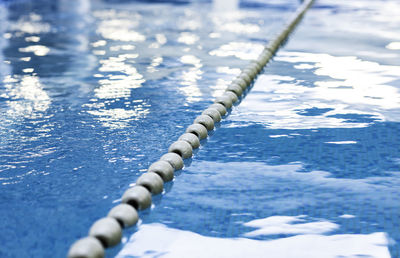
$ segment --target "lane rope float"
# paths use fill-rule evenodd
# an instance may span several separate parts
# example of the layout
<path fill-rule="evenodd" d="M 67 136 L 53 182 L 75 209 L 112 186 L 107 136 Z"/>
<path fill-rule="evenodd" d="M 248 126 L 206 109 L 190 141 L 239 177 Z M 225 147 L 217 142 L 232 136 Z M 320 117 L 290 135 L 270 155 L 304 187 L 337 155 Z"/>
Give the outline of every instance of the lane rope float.
<path fill-rule="evenodd" d="M 201 146 L 199 141 L 208 137 L 208 131 L 214 130 L 214 124 L 220 122 L 223 117 L 232 106 L 243 94 L 285 41 L 307 11 L 312 5 L 315 0 L 305 0 L 298 8 L 291 19 L 285 24 L 280 32 L 264 48 L 258 58 L 250 62 L 242 71 L 231 83 L 227 88 L 223 95 L 215 99 L 214 103 L 204 110 L 201 115 L 195 118 L 194 123 L 186 128 L 186 132 L 175 142 L 170 145 L 167 153 L 149 167 L 147 172 L 143 174 L 137 179 L 136 184 L 125 191 L 121 199 L 121 203 L 111 209 L 107 216 L 98 220 L 91 226 L 88 236 L 80 239 L 71 245 L 68 254 L 68 258 L 99 258 L 104 257 L 106 248 L 119 244 L 122 237 L 122 229 L 128 227 L 135 225 L 139 220 L 138 211 L 146 209 L 150 207 L 152 202 L 152 195 L 156 195 L 162 193 L 165 182 L 171 181 L 174 176 L 174 171 L 182 169 L 184 165 L 183 159 L 190 158 L 193 154 L 193 150 Z"/>

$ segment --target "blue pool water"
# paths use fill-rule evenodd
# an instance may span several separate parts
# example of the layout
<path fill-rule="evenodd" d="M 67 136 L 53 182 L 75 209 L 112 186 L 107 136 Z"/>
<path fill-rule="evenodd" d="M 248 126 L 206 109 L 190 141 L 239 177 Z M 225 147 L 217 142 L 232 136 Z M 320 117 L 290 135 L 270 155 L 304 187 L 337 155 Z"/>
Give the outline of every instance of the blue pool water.
<path fill-rule="evenodd" d="M 155 197 L 152 208 L 141 213 L 139 225 L 125 231 L 122 243 L 106 252 L 108 257 L 190 257 L 224 257 L 400 257 L 400 133 L 400 32 L 400 3 L 395 0 L 361 0 L 347 1 L 319 0 L 312 8 L 285 46 L 257 79 L 251 90 L 223 121 L 171 182 L 166 184 L 164 194 Z M 158 159 L 214 97 L 221 94 L 230 81 L 251 59 L 255 58 L 300 3 L 292 0 L 224 2 L 216 1 L 57 1 L 0 1 L 0 218 L 0 257 L 65 257 L 69 247 L 75 240 L 84 236 L 94 221 L 104 216 L 119 201 L 122 194 L 150 164 Z"/>

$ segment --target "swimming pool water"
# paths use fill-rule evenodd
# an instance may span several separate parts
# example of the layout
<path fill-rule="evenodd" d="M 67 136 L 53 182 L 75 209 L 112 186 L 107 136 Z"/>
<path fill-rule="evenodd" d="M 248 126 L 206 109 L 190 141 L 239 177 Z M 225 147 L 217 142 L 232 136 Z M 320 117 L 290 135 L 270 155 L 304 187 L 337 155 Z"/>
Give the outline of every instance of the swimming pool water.
<path fill-rule="evenodd" d="M 357 256 L 398 257 L 400 252 L 399 121 L 399 44 L 400 40 L 398 11 L 400 7 L 396 1 L 321 1 L 314 5 L 286 45 L 257 79 L 250 92 L 202 145 L 173 182 L 166 184 L 165 194 L 155 197 L 153 209 L 141 213 L 140 225 L 124 232 L 123 243 L 107 252 L 109 257 L 187 257 L 188 250 L 199 257 L 352 257 Z M 0 45 L 2 49 L 0 56 L 0 127 L 0 223 L 1 257 L 64 257 L 71 243 L 86 234 L 91 224 L 117 203 L 121 195 L 150 164 L 158 159 L 214 97 L 221 93 L 229 82 L 249 60 L 256 57 L 265 42 L 274 35 L 298 5 L 298 1 L 242 1 L 228 13 L 221 11 L 221 2 L 185 1 L 167 2 L 77 1 L 8 1 L 0 3 Z"/>

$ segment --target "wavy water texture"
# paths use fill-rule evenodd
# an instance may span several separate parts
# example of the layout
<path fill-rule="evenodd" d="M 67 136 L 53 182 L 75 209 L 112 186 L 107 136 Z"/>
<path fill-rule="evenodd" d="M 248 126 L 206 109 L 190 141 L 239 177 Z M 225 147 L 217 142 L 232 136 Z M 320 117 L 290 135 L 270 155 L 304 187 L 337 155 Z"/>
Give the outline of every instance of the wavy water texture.
<path fill-rule="evenodd" d="M 186 127 L 218 96 L 249 61 L 255 58 L 301 2 L 296 0 L 213 0 L 122 1 L 116 0 L 19 0 L 0 2 L 0 174 L 0 257 L 64 257 L 70 245 L 78 238 L 85 236 L 93 222 L 102 217 L 119 201 L 123 192 L 184 132 Z M 185 161 L 185 169 L 176 173 L 174 181 L 166 184 L 164 193 L 153 198 L 154 204 L 150 210 L 142 212 L 140 225 L 124 232 L 124 243 L 106 251 L 109 257 L 156 256 L 193 257 L 193 249 L 199 256 L 238 257 L 258 256 L 285 257 L 400 257 L 399 210 L 400 121 L 399 16 L 400 3 L 395 0 L 354 0 L 350 1 L 318 0 L 270 63 L 258 77 L 253 86 L 210 135 L 193 157 Z"/>

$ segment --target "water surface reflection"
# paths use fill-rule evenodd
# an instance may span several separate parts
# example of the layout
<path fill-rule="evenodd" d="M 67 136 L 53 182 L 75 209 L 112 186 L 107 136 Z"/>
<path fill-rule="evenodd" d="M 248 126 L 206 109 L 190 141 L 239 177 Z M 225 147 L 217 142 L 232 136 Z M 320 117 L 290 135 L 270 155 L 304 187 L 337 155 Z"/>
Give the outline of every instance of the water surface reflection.
<path fill-rule="evenodd" d="M 116 257 L 138 256 L 143 257 L 182 257 L 186 256 L 195 257 L 241 257 L 245 256 L 258 257 L 290 257 L 325 257 L 329 258 L 340 257 L 356 257 L 360 256 L 385 258 L 386 257 L 391 257 L 387 248 L 388 240 L 385 234 L 381 232 L 368 234 L 349 234 L 325 236 L 318 233 L 326 226 L 317 223 L 324 223 L 328 224 L 330 222 L 312 222 L 307 225 L 299 224 L 291 224 L 276 222 L 276 220 L 283 219 L 278 217 L 273 218 L 271 217 L 263 220 L 275 220 L 273 227 L 276 233 L 290 231 L 296 236 L 267 241 L 263 240 L 253 240 L 245 238 L 219 238 L 203 236 L 192 232 L 170 228 L 160 224 L 140 225 L 138 232 L 131 237 L 123 249 Z M 307 227 L 306 232 L 299 232 L 298 227 Z M 249 221 L 247 225 L 253 225 L 256 221 Z"/>
<path fill-rule="evenodd" d="M 329 128 L 348 128 L 365 127 L 374 122 L 399 122 L 398 115 L 400 111 L 400 98 L 397 76 L 400 72 L 400 66 L 382 65 L 376 62 L 364 61 L 354 57 L 337 57 L 326 54 L 319 54 L 296 52 L 281 52 L 275 60 L 288 70 L 280 75 L 274 74 L 267 74 L 259 77 L 251 93 L 240 106 L 237 112 L 231 117 L 232 121 L 245 121 L 249 123 L 263 123 L 267 128 L 276 129 L 306 129 Z M 299 70 L 303 73 L 296 78 L 289 76 Z M 363 117 L 369 119 L 356 119 Z"/>
<path fill-rule="evenodd" d="M 261 51 L 263 44 L 279 29 L 282 22 L 297 5 L 299 1 L 232 1 L 227 9 L 221 1 L 210 3 L 191 2 L 103 1 L 38 1 L 0 3 L 0 68 L 0 111 L 5 115 L 0 118 L 0 206 L 3 220 L 0 224 L 1 256 L 32 257 L 62 257 L 75 239 L 87 234 L 87 230 L 100 214 L 106 214 L 123 192 L 152 162 L 156 160 L 210 102 L 211 98 L 218 95 L 247 62 Z M 118 246 L 108 254 L 133 255 L 179 255 L 186 252 L 186 247 L 208 256 L 218 246 L 217 255 L 255 254 L 274 253 L 278 256 L 292 255 L 281 250 L 296 252 L 294 256 L 319 257 L 330 248 L 332 256 L 362 254 L 381 257 L 398 256 L 398 222 L 400 148 L 399 143 L 398 45 L 399 37 L 396 1 L 354 1 L 342 3 L 325 0 L 318 3 L 285 48 L 257 81 L 253 89 L 195 156 L 188 167 L 177 178 L 169 193 L 158 197 L 152 211 L 141 216 L 143 221 L 126 246 Z M 154 241 L 155 237 L 166 237 L 175 243 Z M 30 211 L 26 217 L 26 206 Z"/>
<path fill-rule="evenodd" d="M 0 252 L 0 257 L 63 257 L 74 240 L 86 234 L 90 224 L 112 207 L 123 191 L 153 162 L 163 153 L 200 111 L 208 104 L 211 97 L 216 96 L 247 62 L 239 57 L 239 47 L 231 49 L 229 56 L 208 55 L 212 51 L 233 42 L 254 43 L 266 40 L 274 32 L 270 29 L 281 23 L 291 9 L 286 7 L 278 14 L 265 6 L 262 13 L 251 8 L 235 7 L 234 15 L 221 15 L 213 3 L 187 2 L 178 4 L 174 1 L 158 2 L 94 1 L 76 0 L 70 1 L 24 0 L 0 2 L 0 110 L 3 115 L 0 119 L 0 209 L 3 221 L 0 225 L 0 240 L 4 245 Z M 31 210 L 26 217 L 26 207 Z M 64 222 L 60 224 L 60 213 Z"/>

